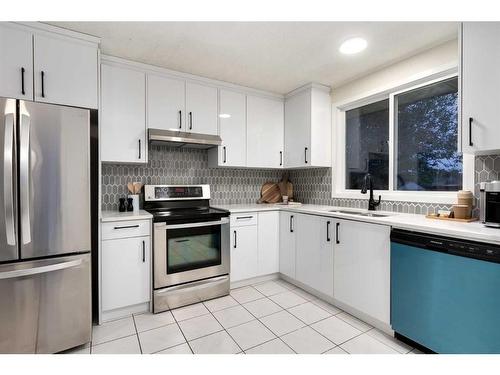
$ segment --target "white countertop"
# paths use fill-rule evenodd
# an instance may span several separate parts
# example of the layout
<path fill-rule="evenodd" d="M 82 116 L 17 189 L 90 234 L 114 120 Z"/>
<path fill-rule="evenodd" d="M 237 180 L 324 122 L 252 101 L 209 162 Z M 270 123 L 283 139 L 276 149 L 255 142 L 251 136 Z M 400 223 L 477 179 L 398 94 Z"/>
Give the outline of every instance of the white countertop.
<path fill-rule="evenodd" d="M 128 211 L 130 212 L 108 211 L 101 211 L 101 222 L 127 221 L 132 220 L 137 220 L 152 219 L 153 216 L 148 212 L 144 210 L 139 210 L 138 212 Z"/>
<path fill-rule="evenodd" d="M 355 209 L 343 207 L 325 206 L 305 204 L 301 206 L 289 206 L 273 204 L 236 204 L 234 205 L 217 205 L 214 207 L 228 210 L 232 213 L 271 211 L 281 210 L 294 212 L 315 214 L 325 216 L 335 217 L 373 223 L 389 225 L 395 228 L 411 230 L 477 241 L 491 243 L 500 244 L 500 229 L 486 227 L 478 221 L 468 223 L 429 219 L 422 215 L 377 211 L 377 213 L 390 215 L 386 217 L 368 217 L 349 214 L 328 212 L 331 210 L 360 211 Z"/>

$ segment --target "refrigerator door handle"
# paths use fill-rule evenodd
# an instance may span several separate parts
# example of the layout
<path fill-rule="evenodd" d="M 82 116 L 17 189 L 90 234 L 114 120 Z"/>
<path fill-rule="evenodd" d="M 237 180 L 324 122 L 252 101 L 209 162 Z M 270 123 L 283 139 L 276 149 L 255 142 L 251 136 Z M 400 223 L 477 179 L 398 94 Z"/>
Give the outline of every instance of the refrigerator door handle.
<path fill-rule="evenodd" d="M 5 115 L 4 154 L 4 179 L 4 197 L 5 219 L 6 240 L 8 245 L 16 245 L 15 221 L 14 216 L 14 202 L 13 179 L 13 158 L 14 136 L 14 114 L 10 113 Z"/>
<path fill-rule="evenodd" d="M 78 259 L 76 260 L 70 261 L 48 265 L 37 267 L 25 269 L 21 269 L 15 270 L 10 271 L 0 272 L 0 280 L 5 279 L 9 279 L 22 277 L 29 276 L 37 274 L 45 273 L 76 267 L 82 264 L 82 259 Z"/>
<path fill-rule="evenodd" d="M 21 215 L 21 221 L 22 243 L 27 244 L 31 242 L 31 238 L 30 207 L 30 140 L 30 117 L 25 114 L 20 114 L 20 175 L 19 179 L 20 189 Z"/>

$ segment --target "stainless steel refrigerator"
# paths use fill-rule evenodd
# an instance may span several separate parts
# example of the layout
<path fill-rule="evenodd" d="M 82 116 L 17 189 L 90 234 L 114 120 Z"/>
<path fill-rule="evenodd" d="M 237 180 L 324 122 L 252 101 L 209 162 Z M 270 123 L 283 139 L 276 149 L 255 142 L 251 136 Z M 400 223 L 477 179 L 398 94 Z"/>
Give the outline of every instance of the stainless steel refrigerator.
<path fill-rule="evenodd" d="M 89 342 L 91 337 L 91 268 L 90 155 L 90 112 L 83 109 L 0 98 L 0 353 L 54 353 Z"/>

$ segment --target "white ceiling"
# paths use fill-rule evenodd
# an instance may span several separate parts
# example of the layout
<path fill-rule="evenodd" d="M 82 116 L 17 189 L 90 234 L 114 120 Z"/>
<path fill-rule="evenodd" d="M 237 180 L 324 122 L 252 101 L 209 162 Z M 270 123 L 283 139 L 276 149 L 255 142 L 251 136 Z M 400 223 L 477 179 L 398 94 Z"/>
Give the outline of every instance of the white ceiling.
<path fill-rule="evenodd" d="M 317 82 L 334 87 L 457 37 L 458 25 L 452 22 L 51 22 L 51 24 L 101 37 L 103 53 L 193 74 L 284 94 L 306 83 Z M 360 36 L 368 40 L 368 48 L 360 54 L 348 56 L 338 53 L 339 45 L 346 39 L 353 36 Z"/>

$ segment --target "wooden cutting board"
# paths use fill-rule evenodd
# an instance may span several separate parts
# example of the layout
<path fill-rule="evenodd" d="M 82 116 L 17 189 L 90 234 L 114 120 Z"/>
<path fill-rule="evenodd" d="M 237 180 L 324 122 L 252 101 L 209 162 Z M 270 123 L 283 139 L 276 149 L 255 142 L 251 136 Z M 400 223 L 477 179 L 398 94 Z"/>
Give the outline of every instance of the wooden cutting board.
<path fill-rule="evenodd" d="M 258 201 L 258 203 L 277 203 L 282 201 L 282 197 L 279 185 L 277 183 L 271 182 L 265 182 L 261 188 L 261 197 Z"/>
<path fill-rule="evenodd" d="M 289 200 L 293 199 L 293 187 L 292 183 L 288 180 L 288 173 L 285 173 L 282 179 L 279 183 L 278 185 L 280 189 L 280 192 L 282 196 L 283 196 L 287 195 Z"/>

